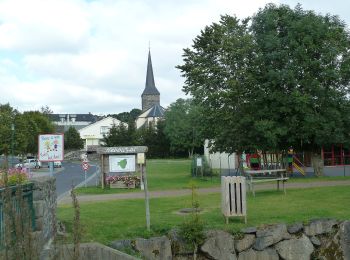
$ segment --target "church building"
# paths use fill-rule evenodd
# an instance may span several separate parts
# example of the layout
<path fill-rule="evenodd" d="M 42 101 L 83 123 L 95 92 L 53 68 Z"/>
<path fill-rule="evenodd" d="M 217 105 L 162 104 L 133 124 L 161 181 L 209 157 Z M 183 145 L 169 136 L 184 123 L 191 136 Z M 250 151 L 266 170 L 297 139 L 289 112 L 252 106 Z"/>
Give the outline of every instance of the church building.
<path fill-rule="evenodd" d="M 153 73 L 153 69 L 152 65 L 151 54 L 149 50 L 148 57 L 146 79 L 145 88 L 141 96 L 142 104 L 142 113 L 136 120 L 136 127 L 138 128 L 151 125 L 156 125 L 158 120 L 164 117 L 165 110 L 160 104 L 160 93 L 156 87 Z"/>

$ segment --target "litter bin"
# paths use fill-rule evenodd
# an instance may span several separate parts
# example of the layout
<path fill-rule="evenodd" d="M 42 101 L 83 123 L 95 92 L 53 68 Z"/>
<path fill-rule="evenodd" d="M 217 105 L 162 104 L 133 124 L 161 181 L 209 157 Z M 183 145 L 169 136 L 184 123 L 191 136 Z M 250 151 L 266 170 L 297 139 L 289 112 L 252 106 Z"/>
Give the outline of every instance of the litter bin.
<path fill-rule="evenodd" d="M 247 223 L 246 190 L 246 181 L 245 177 L 239 176 L 221 176 L 221 203 L 222 213 L 225 218 L 227 224 L 230 217 L 244 217 L 245 223 Z"/>

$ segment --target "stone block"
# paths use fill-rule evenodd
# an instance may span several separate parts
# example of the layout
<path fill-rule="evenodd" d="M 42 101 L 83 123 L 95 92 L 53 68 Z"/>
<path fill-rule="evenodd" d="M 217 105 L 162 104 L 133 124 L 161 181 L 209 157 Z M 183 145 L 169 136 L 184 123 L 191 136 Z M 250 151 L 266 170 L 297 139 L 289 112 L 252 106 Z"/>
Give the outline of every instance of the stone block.
<path fill-rule="evenodd" d="M 138 238 L 135 241 L 135 249 L 140 252 L 140 253 L 145 259 L 156 260 L 154 259 L 165 260 L 171 260 L 172 258 L 171 246 L 170 241 L 166 236 L 161 236 L 163 237 L 156 237 L 148 239 Z"/>
<path fill-rule="evenodd" d="M 287 228 L 285 224 L 275 224 L 277 225 L 272 225 L 268 226 L 263 229 L 257 231 L 256 236 L 257 237 L 254 244 L 253 248 L 256 250 L 260 251 L 284 239 L 288 239 L 291 237 L 290 236 L 287 232 Z"/>
<path fill-rule="evenodd" d="M 322 219 L 318 220 L 314 220 L 309 223 L 310 224 L 304 227 L 304 232 L 306 235 L 310 237 L 313 236 L 327 233 L 331 233 L 332 231 L 333 226 L 337 224 L 337 221 L 333 219 Z"/>
<path fill-rule="evenodd" d="M 211 259 L 224 260 L 235 260 L 236 258 L 234 241 L 234 237 L 230 234 L 226 232 L 219 230 L 214 230 L 208 232 L 206 241 L 204 243 L 201 247 L 201 251 L 208 255 Z"/>
<path fill-rule="evenodd" d="M 40 218 L 36 218 L 35 221 L 35 231 L 42 231 L 43 229 L 43 217 L 38 217 Z"/>
<path fill-rule="evenodd" d="M 168 236 L 171 242 L 172 254 L 175 255 L 186 255 L 191 254 L 193 253 L 193 249 L 180 237 L 178 229 L 173 229 L 169 231 Z"/>
<path fill-rule="evenodd" d="M 294 259 L 303 260 L 309 260 L 312 253 L 313 253 L 314 249 L 314 248 L 310 240 L 303 234 L 301 238 L 286 240 L 282 241 L 275 245 L 275 247 L 278 253 L 282 259 L 289 260 L 296 260 Z"/>
<path fill-rule="evenodd" d="M 246 250 L 248 249 L 254 244 L 255 240 L 255 235 L 253 234 L 246 234 L 243 238 L 243 239 L 235 241 L 235 248 L 237 252 L 241 252 Z"/>
<path fill-rule="evenodd" d="M 239 254 L 238 260 L 279 260 L 279 257 L 275 249 L 271 248 L 268 248 L 262 251 L 258 251 L 251 249 L 247 250 L 240 253 Z"/>
<path fill-rule="evenodd" d="M 302 223 L 298 222 L 300 223 L 294 223 L 296 224 L 289 225 L 287 229 L 290 234 L 295 234 L 301 232 L 303 229 L 304 228 Z"/>
<path fill-rule="evenodd" d="M 42 217 L 44 213 L 44 202 L 42 201 L 34 201 L 33 204 L 34 209 L 35 213 L 35 217 L 38 218 L 38 217 Z"/>
<path fill-rule="evenodd" d="M 339 233 L 340 231 L 340 244 L 344 259 L 349 260 L 350 258 L 350 221 L 343 221 L 345 222 L 341 223 Z"/>

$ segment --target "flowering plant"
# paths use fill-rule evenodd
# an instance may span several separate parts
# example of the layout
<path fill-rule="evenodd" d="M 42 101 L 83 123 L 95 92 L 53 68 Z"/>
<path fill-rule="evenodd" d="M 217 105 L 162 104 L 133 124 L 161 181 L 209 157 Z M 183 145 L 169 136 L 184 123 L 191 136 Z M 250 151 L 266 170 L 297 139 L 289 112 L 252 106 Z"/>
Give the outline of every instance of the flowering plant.
<path fill-rule="evenodd" d="M 18 184 L 23 184 L 28 182 L 28 176 L 27 169 L 25 168 L 20 169 L 18 168 L 11 168 L 6 171 L 4 170 L 0 170 L 0 187 L 17 185 Z M 7 176 L 7 182 L 6 179 L 6 174 Z"/>
<path fill-rule="evenodd" d="M 136 187 L 140 185 L 140 177 L 132 175 L 126 175 L 124 176 L 107 176 L 106 178 L 106 182 L 109 184 L 118 183 L 116 182 L 121 181 L 128 187 L 134 184 L 135 184 Z"/>

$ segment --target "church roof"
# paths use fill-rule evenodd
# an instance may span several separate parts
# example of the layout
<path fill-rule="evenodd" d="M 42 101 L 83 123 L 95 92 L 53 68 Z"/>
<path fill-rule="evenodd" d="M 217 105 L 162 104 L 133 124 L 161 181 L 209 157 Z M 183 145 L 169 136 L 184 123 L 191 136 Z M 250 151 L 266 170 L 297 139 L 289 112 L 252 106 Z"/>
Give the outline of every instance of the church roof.
<path fill-rule="evenodd" d="M 165 109 L 161 106 L 157 104 L 153 106 L 140 115 L 139 117 L 147 118 L 152 117 L 164 117 L 164 115 Z"/>
<path fill-rule="evenodd" d="M 160 94 L 155 85 L 154 77 L 153 72 L 151 57 L 151 54 L 149 50 L 148 59 L 147 70 L 145 88 L 142 94 L 143 95 L 160 95 Z"/>

